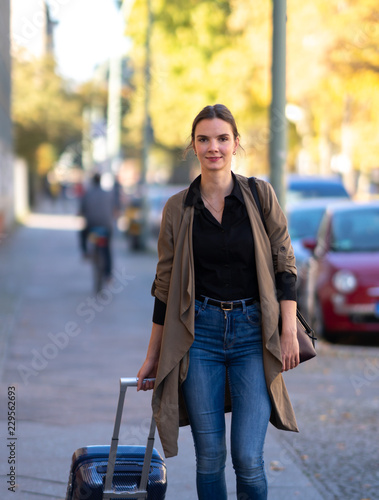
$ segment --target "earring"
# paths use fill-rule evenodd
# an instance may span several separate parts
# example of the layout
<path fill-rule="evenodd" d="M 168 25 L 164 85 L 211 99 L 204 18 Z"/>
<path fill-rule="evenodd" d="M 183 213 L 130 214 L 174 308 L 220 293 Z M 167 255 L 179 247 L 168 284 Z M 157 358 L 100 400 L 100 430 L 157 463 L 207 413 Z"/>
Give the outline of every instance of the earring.
<path fill-rule="evenodd" d="M 236 151 L 235 152 L 234 150 L 233 155 L 236 155 Z"/>

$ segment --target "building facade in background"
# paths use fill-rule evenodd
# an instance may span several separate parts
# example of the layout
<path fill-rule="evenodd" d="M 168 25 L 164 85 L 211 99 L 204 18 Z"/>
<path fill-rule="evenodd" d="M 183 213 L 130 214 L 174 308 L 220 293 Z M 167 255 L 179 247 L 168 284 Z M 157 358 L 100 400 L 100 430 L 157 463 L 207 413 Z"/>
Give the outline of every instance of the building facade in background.
<path fill-rule="evenodd" d="M 3 233 L 12 225 L 14 218 L 14 187 L 12 141 L 11 100 L 11 67 L 10 44 L 10 0 L 0 0 L 0 10 L 1 14 L 0 19 L 0 232 Z"/>

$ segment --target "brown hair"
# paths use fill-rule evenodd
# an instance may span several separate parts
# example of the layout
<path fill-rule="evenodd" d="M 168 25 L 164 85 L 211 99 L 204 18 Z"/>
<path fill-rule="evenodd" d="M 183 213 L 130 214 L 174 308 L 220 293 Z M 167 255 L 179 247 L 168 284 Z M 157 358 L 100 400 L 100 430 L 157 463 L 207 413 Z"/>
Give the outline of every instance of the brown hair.
<path fill-rule="evenodd" d="M 195 139 L 195 131 L 197 126 L 199 122 L 205 119 L 213 119 L 218 118 L 230 124 L 231 125 L 235 141 L 240 135 L 237 128 L 235 120 L 231 112 L 225 105 L 221 104 L 217 104 L 213 105 L 209 105 L 203 108 L 198 114 L 195 118 L 192 125 L 191 138 L 191 142 L 187 147 L 184 152 L 184 158 L 190 150 L 193 149 L 193 143 Z"/>

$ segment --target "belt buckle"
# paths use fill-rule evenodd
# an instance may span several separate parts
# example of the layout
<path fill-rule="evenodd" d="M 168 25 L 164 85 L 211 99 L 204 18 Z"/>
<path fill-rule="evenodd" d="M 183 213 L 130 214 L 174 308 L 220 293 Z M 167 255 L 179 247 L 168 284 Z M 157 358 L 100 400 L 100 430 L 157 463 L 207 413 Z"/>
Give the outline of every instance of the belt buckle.
<path fill-rule="evenodd" d="M 221 309 L 225 311 L 229 311 L 233 310 L 233 302 L 221 302 Z"/>

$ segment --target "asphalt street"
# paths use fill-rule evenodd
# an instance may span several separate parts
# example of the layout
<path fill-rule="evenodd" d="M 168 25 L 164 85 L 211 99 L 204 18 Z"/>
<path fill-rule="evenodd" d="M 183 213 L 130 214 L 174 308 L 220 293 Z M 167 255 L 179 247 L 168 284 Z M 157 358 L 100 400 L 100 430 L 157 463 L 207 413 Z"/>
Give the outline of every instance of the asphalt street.
<path fill-rule="evenodd" d="M 155 247 L 144 253 L 132 253 L 121 235 L 116 235 L 114 243 L 114 280 L 97 296 L 93 295 L 91 267 L 79 254 L 77 235 L 78 220 L 72 214 L 72 207 L 44 207 L 44 214 L 32 214 L 25 224 L 3 238 L 0 245 L 0 372 L 1 376 L 0 455 L 0 490 L 2 499 L 65 499 L 72 452 L 85 445 L 110 443 L 120 378 L 135 376 L 144 358 L 150 333 L 153 302 L 150 291 L 156 263 Z M 346 346 L 340 348 L 320 342 L 318 357 L 285 375 L 301 429 L 299 434 L 279 432 L 270 425 L 265 446 L 265 461 L 269 484 L 269 500 L 378 499 L 377 432 L 378 387 L 379 381 L 378 348 L 357 348 L 357 359 Z M 166 459 L 168 480 L 167 500 L 196 500 L 194 451 L 189 428 L 181 428 L 178 457 Z M 150 394 L 128 389 L 120 444 L 145 444 L 150 417 Z M 236 498 L 234 473 L 229 459 L 227 467 L 228 498 Z M 339 481 L 330 475 L 342 467 L 344 477 Z M 341 495 L 340 482 L 355 486 Z M 343 434 L 344 424 L 348 432 L 354 433 L 353 448 L 348 444 L 352 435 Z M 350 379 L 342 378 L 347 366 L 351 366 Z M 15 412 L 15 422 L 7 417 L 9 409 Z M 331 378 L 337 363 L 339 380 Z M 364 419 L 355 422 L 355 411 Z M 158 435 L 155 448 L 161 451 Z"/>

